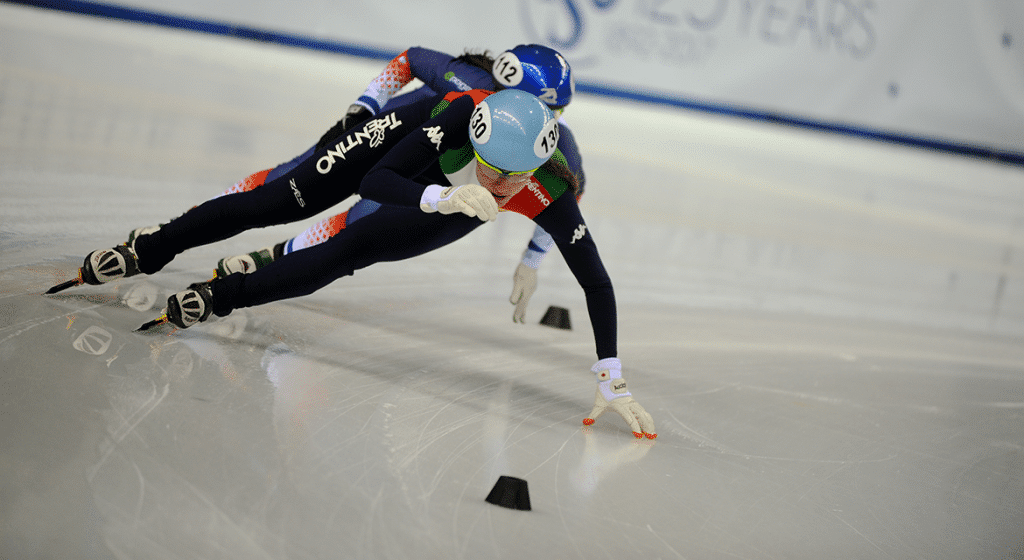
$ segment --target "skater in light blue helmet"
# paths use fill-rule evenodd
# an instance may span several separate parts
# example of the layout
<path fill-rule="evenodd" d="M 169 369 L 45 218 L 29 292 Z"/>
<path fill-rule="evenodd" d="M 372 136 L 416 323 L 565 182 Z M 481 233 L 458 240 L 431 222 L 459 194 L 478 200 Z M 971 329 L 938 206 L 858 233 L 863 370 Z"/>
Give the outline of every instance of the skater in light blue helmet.
<path fill-rule="evenodd" d="M 594 407 L 583 423 L 590 425 L 609 408 L 621 415 L 637 438 L 656 438 L 653 420 L 627 389 L 618 355 L 614 290 L 574 196 L 574 179 L 557 147 L 559 124 L 550 109 L 535 96 L 515 89 L 498 92 L 473 91 L 449 94 L 440 100 L 431 119 L 400 140 L 363 178 L 358 194 L 381 205 L 324 242 L 283 256 L 250 274 L 236 273 L 195 284 L 169 298 L 165 320 L 185 329 L 215 316 L 227 316 L 232 310 L 307 295 L 340 278 L 378 262 L 405 260 L 445 246 L 496 218 L 499 212 L 513 212 L 526 216 L 548 231 L 585 293 L 594 334 L 598 361 L 591 368 L 597 383 Z M 445 179 L 425 185 L 418 180 L 435 165 Z"/>

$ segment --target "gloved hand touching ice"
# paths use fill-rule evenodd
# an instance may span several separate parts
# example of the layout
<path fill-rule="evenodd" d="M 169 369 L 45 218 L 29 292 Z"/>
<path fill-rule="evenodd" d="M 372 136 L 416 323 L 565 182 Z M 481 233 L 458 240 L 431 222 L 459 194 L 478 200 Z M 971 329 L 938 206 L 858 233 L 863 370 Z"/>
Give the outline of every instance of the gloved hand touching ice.
<path fill-rule="evenodd" d="M 621 361 L 617 358 L 606 358 L 595 363 L 591 370 L 596 375 L 597 387 L 594 407 L 590 413 L 582 422 L 589 427 L 606 411 L 610 408 L 621 416 L 630 427 L 635 437 L 653 439 L 657 437 L 652 417 L 640 404 L 633 399 L 628 389 L 627 384 L 621 373 Z"/>

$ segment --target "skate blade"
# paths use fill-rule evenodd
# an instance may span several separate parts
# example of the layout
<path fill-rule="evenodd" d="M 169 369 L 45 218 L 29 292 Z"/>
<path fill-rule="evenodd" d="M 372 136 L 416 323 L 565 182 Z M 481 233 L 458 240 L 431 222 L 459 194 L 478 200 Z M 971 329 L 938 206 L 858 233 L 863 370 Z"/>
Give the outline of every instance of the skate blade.
<path fill-rule="evenodd" d="M 156 327 L 167 324 L 169 323 L 169 319 L 166 313 L 159 317 L 144 324 L 139 327 L 135 332 L 144 332 Z"/>
<path fill-rule="evenodd" d="M 81 270 L 79 270 L 78 277 L 56 285 L 45 292 L 46 295 L 52 295 L 67 289 L 84 284 L 84 282 Z"/>

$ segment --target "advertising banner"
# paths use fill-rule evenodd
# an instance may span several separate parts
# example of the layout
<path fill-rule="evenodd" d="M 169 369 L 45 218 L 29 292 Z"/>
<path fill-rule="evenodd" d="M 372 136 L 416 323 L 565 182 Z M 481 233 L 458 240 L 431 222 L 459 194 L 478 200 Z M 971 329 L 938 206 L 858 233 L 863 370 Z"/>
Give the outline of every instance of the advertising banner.
<path fill-rule="evenodd" d="M 455 53 L 471 50 L 498 52 L 524 42 L 538 42 L 560 50 L 572 64 L 580 91 L 792 123 L 1024 163 L 1024 3 L 1016 0 L 564 0 L 448 1 L 443 4 L 421 0 L 351 1 L 125 0 L 115 8 L 177 16 L 178 26 L 318 48 L 327 45 L 342 45 L 341 52 L 386 59 L 414 45 Z M 111 6 L 89 2 L 48 2 L 57 8 L 74 10 L 76 5 Z"/>

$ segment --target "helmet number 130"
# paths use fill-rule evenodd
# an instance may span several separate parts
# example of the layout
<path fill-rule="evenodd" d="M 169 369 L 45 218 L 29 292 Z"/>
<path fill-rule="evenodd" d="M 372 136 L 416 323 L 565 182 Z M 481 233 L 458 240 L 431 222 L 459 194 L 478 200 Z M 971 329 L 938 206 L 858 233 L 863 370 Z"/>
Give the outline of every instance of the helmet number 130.
<path fill-rule="evenodd" d="M 489 142 L 491 131 L 491 118 L 489 107 L 486 101 L 481 101 L 475 108 L 471 116 L 470 123 L 470 129 L 473 136 L 477 143 L 482 144 Z"/>
<path fill-rule="evenodd" d="M 535 141 L 534 152 L 537 157 L 546 159 L 550 157 L 557 147 L 559 136 L 559 130 L 557 120 L 552 118 L 548 120 Z"/>

